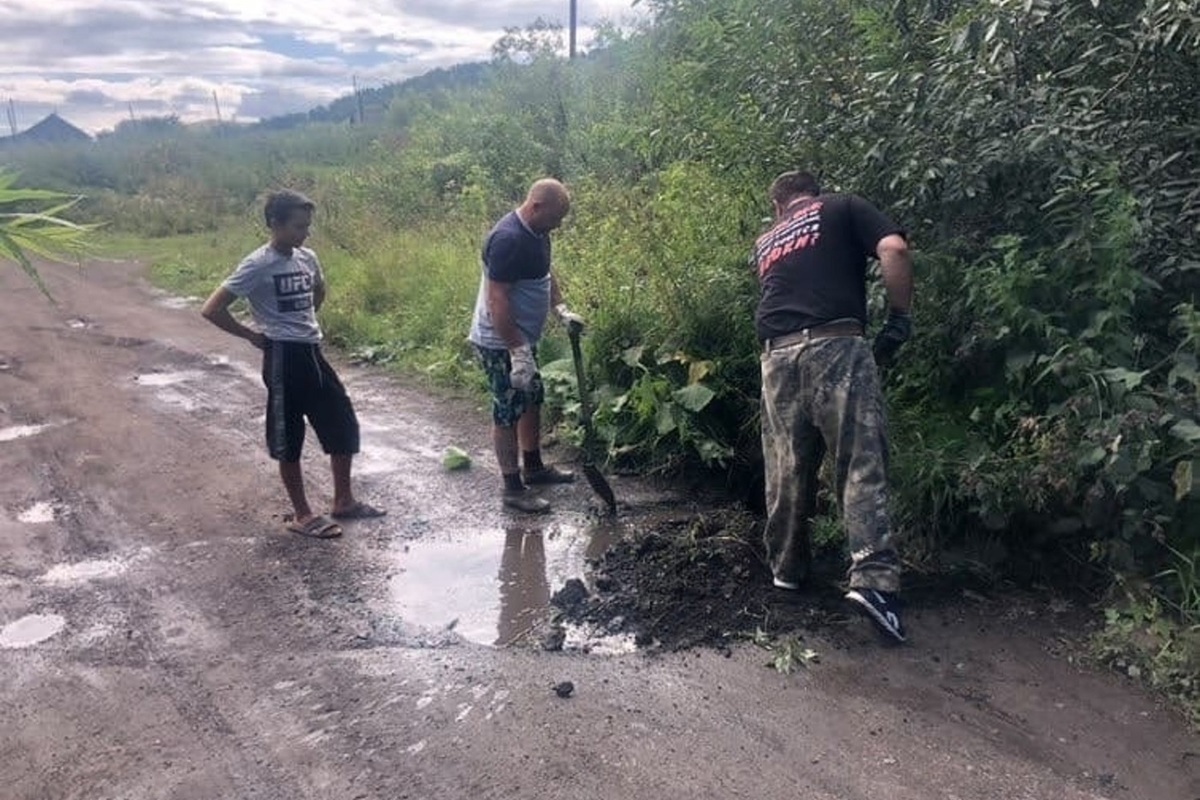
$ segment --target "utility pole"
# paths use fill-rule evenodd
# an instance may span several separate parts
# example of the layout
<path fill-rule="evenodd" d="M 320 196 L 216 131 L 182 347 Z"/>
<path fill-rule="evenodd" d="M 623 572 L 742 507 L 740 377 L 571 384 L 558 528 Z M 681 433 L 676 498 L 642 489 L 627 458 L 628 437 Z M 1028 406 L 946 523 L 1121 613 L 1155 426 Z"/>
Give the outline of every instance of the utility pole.
<path fill-rule="evenodd" d="M 357 76 L 353 74 L 352 80 L 357 103 L 358 115 L 359 124 L 365 124 L 364 107 L 362 93 L 357 82 Z"/>
<path fill-rule="evenodd" d="M 131 123 L 136 123 L 136 118 L 133 106 L 131 100 L 128 104 L 129 115 Z"/>
<path fill-rule="evenodd" d="M 216 90 L 213 90 L 212 94 L 213 96 L 214 104 L 218 126 L 222 124 L 221 110 L 220 109 L 219 102 Z"/>
<path fill-rule="evenodd" d="M 569 58 L 574 59 L 576 55 L 577 21 L 577 0 L 570 0 L 569 6 L 570 10 L 569 15 Z"/>

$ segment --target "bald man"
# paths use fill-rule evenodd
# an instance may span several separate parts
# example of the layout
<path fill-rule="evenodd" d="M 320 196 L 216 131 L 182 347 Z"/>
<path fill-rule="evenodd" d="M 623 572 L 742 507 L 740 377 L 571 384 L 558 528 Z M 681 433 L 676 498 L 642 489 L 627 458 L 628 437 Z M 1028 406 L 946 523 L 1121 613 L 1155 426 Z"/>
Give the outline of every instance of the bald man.
<path fill-rule="evenodd" d="M 537 346 L 552 308 L 561 323 L 582 329 L 583 320 L 566 307 L 552 270 L 550 232 L 559 227 L 570 208 L 570 195 L 558 180 L 544 179 L 533 183 L 522 205 L 499 220 L 487 235 L 482 251 L 482 275 L 469 338 L 476 349 L 492 394 L 493 440 L 503 479 L 502 503 L 505 507 L 524 513 L 544 513 L 550 510 L 549 502 L 529 489 L 534 486 L 574 482 L 574 473 L 543 463 L 540 448 L 540 410 L 545 395 L 536 360 Z"/>

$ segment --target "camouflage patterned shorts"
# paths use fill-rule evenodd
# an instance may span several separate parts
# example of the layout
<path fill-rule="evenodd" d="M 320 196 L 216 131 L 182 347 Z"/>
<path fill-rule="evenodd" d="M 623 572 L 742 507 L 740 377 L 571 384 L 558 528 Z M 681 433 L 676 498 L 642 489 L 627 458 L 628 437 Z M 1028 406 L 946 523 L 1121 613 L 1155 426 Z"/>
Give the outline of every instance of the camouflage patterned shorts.
<path fill-rule="evenodd" d="M 486 348 L 476 345 L 475 348 L 486 376 L 493 401 L 493 420 L 498 427 L 512 427 L 528 409 L 540 406 L 544 403 L 544 387 L 540 374 L 535 375 L 530 390 L 519 390 L 512 387 L 510 379 L 511 369 L 511 361 L 507 350 Z M 536 347 L 533 353 L 536 360 Z"/>

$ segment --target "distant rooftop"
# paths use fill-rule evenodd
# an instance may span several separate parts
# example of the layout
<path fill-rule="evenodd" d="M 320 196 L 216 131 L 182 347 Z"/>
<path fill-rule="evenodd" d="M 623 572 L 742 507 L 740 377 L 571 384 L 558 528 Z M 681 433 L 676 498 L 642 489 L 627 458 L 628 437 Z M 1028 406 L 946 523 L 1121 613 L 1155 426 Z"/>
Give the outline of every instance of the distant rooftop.
<path fill-rule="evenodd" d="M 0 137 L 0 146 L 12 144 L 56 144 L 83 141 L 90 141 L 92 137 L 84 131 L 73 125 L 55 113 L 51 113 L 31 127 L 13 136 Z"/>

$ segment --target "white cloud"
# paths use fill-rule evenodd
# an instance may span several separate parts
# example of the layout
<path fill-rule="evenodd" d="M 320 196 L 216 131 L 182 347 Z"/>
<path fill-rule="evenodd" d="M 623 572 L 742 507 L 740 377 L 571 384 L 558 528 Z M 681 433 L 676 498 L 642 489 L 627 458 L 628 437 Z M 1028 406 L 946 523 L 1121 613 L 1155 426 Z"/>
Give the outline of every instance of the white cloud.
<path fill-rule="evenodd" d="M 539 15 L 565 23 L 569 0 L 491 0 L 328 0 L 293 3 L 264 0 L 68 0 L 6 0 L 0 7 L 0 27 L 5 37 L 0 56 L 0 100 L 14 98 L 22 128 L 53 110 L 91 132 L 112 126 L 128 115 L 130 102 L 138 113 L 176 113 L 187 122 L 213 117 L 211 97 L 215 90 L 226 114 L 248 119 L 296 111 L 325 103 L 348 92 L 353 74 L 369 86 L 399 80 L 442 66 L 487 58 L 492 44 L 507 26 L 527 24 Z M 631 15 L 631 0 L 579 0 L 582 41 L 587 41 L 588 21 Z"/>

